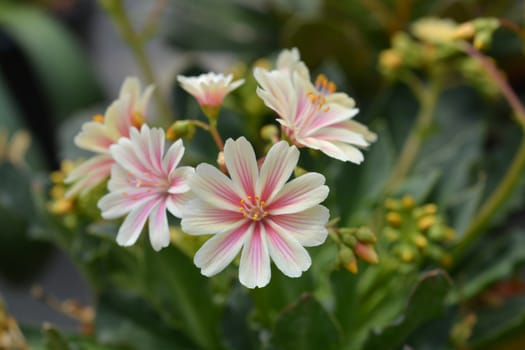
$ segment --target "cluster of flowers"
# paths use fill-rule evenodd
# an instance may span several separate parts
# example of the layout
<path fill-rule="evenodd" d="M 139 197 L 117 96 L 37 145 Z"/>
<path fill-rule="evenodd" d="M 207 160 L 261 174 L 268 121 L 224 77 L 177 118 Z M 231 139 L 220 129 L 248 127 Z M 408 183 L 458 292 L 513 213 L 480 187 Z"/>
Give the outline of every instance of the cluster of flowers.
<path fill-rule="evenodd" d="M 275 142 L 264 158 L 258 163 L 253 146 L 243 137 L 226 140 L 223 153 L 224 165 L 221 170 L 209 164 L 200 164 L 196 167 L 179 166 L 185 150 L 182 140 L 178 139 L 166 149 L 166 131 L 146 125 L 146 110 L 153 88 L 149 87 L 142 93 L 137 78 L 128 78 L 124 83 L 118 99 L 111 104 L 105 113 L 84 124 L 74 143 L 97 154 L 75 168 L 65 181 L 72 184 L 68 196 L 85 193 L 108 178 L 108 193 L 97 202 L 104 219 L 115 219 L 125 216 L 116 238 L 118 244 L 125 246 L 134 245 L 147 221 L 151 245 L 157 251 L 170 244 L 167 211 L 181 220 L 182 231 L 194 235 L 213 235 L 195 255 L 194 261 L 204 275 L 211 276 L 223 270 L 241 251 L 239 281 L 248 288 L 266 286 L 270 279 L 270 258 L 286 276 L 298 277 L 311 266 L 311 259 L 304 247 L 320 245 L 326 240 L 329 210 L 321 204 L 329 193 L 323 174 L 310 172 L 287 182 L 299 160 L 299 146 L 317 149 L 336 159 L 358 163 L 364 159 L 359 147 L 365 149 L 376 137 L 366 126 L 351 120 L 358 112 L 352 99 L 345 94 L 335 92 L 335 85 L 321 75 L 313 85 L 309 72 L 296 49 L 281 52 L 275 70 L 256 69 L 254 73 L 260 86 L 256 92 L 278 115 L 284 141 Z M 216 116 L 225 96 L 244 82 L 221 74 L 208 73 L 197 77 L 178 77 L 182 87 L 196 98 L 206 114 Z"/>

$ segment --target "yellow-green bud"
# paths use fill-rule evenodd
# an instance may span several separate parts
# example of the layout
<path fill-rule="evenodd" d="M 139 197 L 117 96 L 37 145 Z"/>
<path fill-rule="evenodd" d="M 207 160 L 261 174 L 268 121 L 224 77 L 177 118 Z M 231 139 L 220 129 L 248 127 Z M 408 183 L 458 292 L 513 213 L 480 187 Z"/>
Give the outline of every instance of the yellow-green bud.
<path fill-rule="evenodd" d="M 262 127 L 260 133 L 262 139 L 268 142 L 272 143 L 276 143 L 279 139 L 279 129 L 276 125 L 270 124 Z"/>
<path fill-rule="evenodd" d="M 186 120 L 179 120 L 172 124 L 168 129 L 166 133 L 167 140 L 173 141 L 179 139 L 179 138 L 192 139 L 195 133 L 195 127 L 190 121 Z"/>
<path fill-rule="evenodd" d="M 383 229 L 383 233 L 389 242 L 394 242 L 400 239 L 400 235 L 399 231 L 391 227 L 386 227 Z"/>
<path fill-rule="evenodd" d="M 392 211 L 393 212 L 388 212 L 386 216 L 386 220 L 390 226 L 395 227 L 400 227 L 402 222 L 402 218 L 400 214 L 396 212 Z"/>
<path fill-rule="evenodd" d="M 352 250 L 349 248 L 345 246 L 343 246 L 339 251 L 338 258 L 342 265 L 345 265 L 349 263 L 353 260 L 355 260 L 355 256 Z"/>
<path fill-rule="evenodd" d="M 373 232 L 372 232 L 370 228 L 364 226 L 359 228 L 358 228 L 355 234 L 356 237 L 359 241 L 367 243 L 376 243 L 377 239 Z"/>

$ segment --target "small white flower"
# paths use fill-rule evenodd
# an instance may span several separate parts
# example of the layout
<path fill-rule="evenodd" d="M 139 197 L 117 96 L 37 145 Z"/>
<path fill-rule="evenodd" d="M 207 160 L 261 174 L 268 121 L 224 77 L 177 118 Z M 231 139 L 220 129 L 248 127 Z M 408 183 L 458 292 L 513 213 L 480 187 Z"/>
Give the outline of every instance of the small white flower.
<path fill-rule="evenodd" d="M 112 165 L 111 176 L 108 185 L 109 193 L 100 199 L 98 205 L 105 219 L 113 219 L 127 215 L 117 234 L 117 243 L 124 246 L 134 245 L 145 223 L 149 218 L 149 236 L 152 247 L 157 251 L 169 245 L 170 237 L 166 211 L 177 217 L 181 218 L 183 207 L 189 198 L 189 190 L 188 179 L 194 173 L 194 169 L 190 167 L 177 167 L 184 153 L 184 147 L 180 139 L 169 147 L 168 151 L 164 155 L 165 135 L 163 130 L 155 128 L 151 129 L 144 124 L 139 132 L 135 127 L 131 129 L 129 138 L 121 138 L 116 145 L 111 145 L 110 152 L 116 163 Z"/>
<path fill-rule="evenodd" d="M 149 99 L 153 91 L 153 86 L 147 87 L 142 95 L 139 79 L 127 77 L 121 88 L 119 98 L 108 107 L 104 116 L 100 115 L 94 117 L 92 121 L 84 123 L 80 132 L 75 138 L 75 144 L 80 148 L 91 151 L 97 154 L 75 168 L 69 175 L 65 182 L 75 184 L 67 191 L 67 197 L 80 193 L 85 193 L 106 179 L 109 175 L 114 161 L 109 152 L 109 147 L 123 137 L 128 137 L 131 128 L 141 126 L 144 122 Z"/>
<path fill-rule="evenodd" d="M 195 175 L 190 179 L 190 187 L 196 199 L 190 201 L 184 211 L 181 226 L 186 233 L 197 235 L 216 234 L 208 240 L 195 255 L 194 262 L 200 268 L 203 275 L 212 276 L 223 270 L 242 249 L 239 271 L 239 281 L 248 288 L 263 287 L 269 283 L 271 275 L 270 258 L 283 273 L 290 277 L 298 277 L 311 266 L 311 258 L 303 246 L 317 246 L 325 241 L 327 234 L 325 226 L 329 217 L 328 209 L 319 204 L 327 197 L 329 191 L 323 175 L 316 173 L 309 173 L 286 183 L 298 161 L 299 152 L 295 146 L 291 147 L 283 141 L 273 145 L 259 170 L 253 148 L 245 138 L 227 140 L 224 151 L 225 164 L 232 179 L 227 177 L 215 167 L 204 163 L 197 167 Z"/>
<path fill-rule="evenodd" d="M 194 97 L 202 107 L 220 107 L 226 95 L 244 83 L 243 79 L 232 81 L 233 78 L 232 74 L 226 75 L 210 72 L 196 77 L 188 77 L 180 75 L 177 78 L 182 88 Z"/>

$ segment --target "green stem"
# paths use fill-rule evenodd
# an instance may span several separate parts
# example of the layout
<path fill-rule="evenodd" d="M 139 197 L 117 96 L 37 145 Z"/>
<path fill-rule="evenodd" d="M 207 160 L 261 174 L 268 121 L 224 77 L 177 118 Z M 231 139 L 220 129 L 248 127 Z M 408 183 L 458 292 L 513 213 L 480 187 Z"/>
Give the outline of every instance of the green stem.
<path fill-rule="evenodd" d="M 221 152 L 224 150 L 224 144 L 222 139 L 217 129 L 215 121 L 211 121 L 209 127 L 209 131 L 213 138 L 217 146 Z"/>
<path fill-rule="evenodd" d="M 406 176 L 410 171 L 417 157 L 419 150 L 427 132 L 432 122 L 435 108 L 441 89 L 441 84 L 437 83 L 427 86 L 421 84 L 417 85 L 423 89 L 413 89 L 420 102 L 420 109 L 414 125 L 412 128 L 400 154 L 399 159 L 388 181 L 385 189 L 387 194 L 391 192 Z"/>
<path fill-rule="evenodd" d="M 469 44 L 465 44 L 463 50 L 468 54 L 479 61 L 487 73 L 498 86 L 506 100 L 512 108 L 515 115 L 516 120 L 521 127 L 523 132 L 521 143 L 507 171 L 494 191 L 484 203 L 479 211 L 477 216 L 475 217 L 458 243 L 453 253 L 455 263 L 459 261 L 469 246 L 482 235 L 499 207 L 509 198 L 519 181 L 525 169 L 525 109 L 518 97 L 508 83 L 506 79 L 491 60 Z"/>
<path fill-rule="evenodd" d="M 151 84 L 156 86 L 153 97 L 159 111 L 161 124 L 168 125 L 176 119 L 169 105 L 161 93 L 156 82 L 155 75 L 146 53 L 145 49 L 143 36 L 134 29 L 130 19 L 124 7 L 122 0 L 99 0 L 99 2 L 113 20 L 120 32 L 124 40 L 128 45 L 132 52 L 138 65 L 142 72 L 147 84 Z"/>

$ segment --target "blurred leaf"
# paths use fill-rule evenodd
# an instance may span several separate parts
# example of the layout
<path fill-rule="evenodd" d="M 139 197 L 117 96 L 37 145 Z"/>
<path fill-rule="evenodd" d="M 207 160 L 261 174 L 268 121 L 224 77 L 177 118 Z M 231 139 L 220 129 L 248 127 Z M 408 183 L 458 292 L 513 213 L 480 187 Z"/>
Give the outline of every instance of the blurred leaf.
<path fill-rule="evenodd" d="M 163 31 L 169 42 L 178 48 L 190 50 L 218 50 L 237 51 L 252 55 L 252 59 L 272 48 L 277 46 L 276 41 L 277 37 L 275 22 L 271 16 L 262 12 L 254 4 L 228 1 L 219 2 L 211 0 L 185 0 L 176 2 L 172 1 L 165 12 L 165 18 Z"/>
<path fill-rule="evenodd" d="M 487 237 L 474 246 L 469 255 L 458 266 L 457 270 L 453 271 L 453 275 L 459 286 L 458 297 L 464 300 L 470 299 L 495 282 L 509 278 L 518 269 L 525 263 L 525 231 L 522 229 L 515 229 L 506 234 L 501 234 L 497 237 Z"/>
<path fill-rule="evenodd" d="M 142 350 L 161 349 L 199 349 L 186 336 L 168 327 L 161 319 L 148 305 L 143 299 L 126 294 L 102 294 L 98 300 L 95 325 L 96 327 L 96 336 L 98 340 L 108 345 L 119 346 L 126 349 Z"/>
<path fill-rule="evenodd" d="M 215 304 L 209 288 L 209 280 L 201 275 L 190 259 L 177 248 L 172 245 L 158 252 L 154 252 L 151 247 L 145 248 L 144 257 L 144 286 L 147 297 L 164 319 L 172 325 L 182 330 L 192 338 L 195 343 L 206 349 L 219 349 L 223 347 L 219 334 L 219 307 Z"/>
<path fill-rule="evenodd" d="M 68 117 L 70 113 L 80 107 L 88 105 L 100 99 L 101 95 L 93 73 L 87 60 L 87 56 L 76 43 L 69 33 L 62 28 L 50 17 L 36 7 L 17 3 L 0 2 L 0 24 L 17 42 L 21 46 L 36 70 L 41 81 L 43 88 L 52 104 L 56 117 L 60 120 Z"/>
<path fill-rule="evenodd" d="M 287 307 L 296 301 L 303 294 L 309 292 L 313 292 L 315 287 L 310 273 L 308 270 L 298 278 L 290 278 L 286 276 L 274 266 L 272 265 L 271 279 L 270 284 L 263 288 L 252 289 L 251 294 L 256 308 L 254 318 L 267 327 L 271 327 L 280 313 Z"/>
<path fill-rule="evenodd" d="M 439 178 L 440 172 L 435 169 L 423 174 L 418 173 L 408 176 L 404 182 L 402 182 L 393 194 L 394 197 L 400 197 L 404 195 L 409 195 L 413 197 L 416 202 L 420 203 L 424 202 L 431 192 L 434 189 Z"/>
<path fill-rule="evenodd" d="M 518 296 L 520 297 L 505 298 L 502 305 L 483 308 L 476 313 L 477 322 L 470 340 L 469 345 L 476 349 L 519 349 L 523 348 L 524 342 L 523 335 L 525 331 L 525 296 Z M 503 344 L 510 342 L 515 338 L 522 339 L 513 347 L 504 348 Z"/>
<path fill-rule="evenodd" d="M 330 316 L 316 299 L 310 295 L 303 295 L 299 301 L 289 307 L 280 314 L 277 320 L 273 333 L 271 342 L 278 350 L 299 350 L 338 349 L 338 345 L 340 340 L 340 333 Z"/>
<path fill-rule="evenodd" d="M 58 330 L 50 325 L 44 325 L 43 333 L 45 338 L 45 345 L 48 350 L 71 350 L 71 348 L 68 344 L 66 340 Z"/>
<path fill-rule="evenodd" d="M 250 328 L 250 316 L 253 306 L 250 297 L 245 288 L 238 285 L 234 286 L 229 294 L 225 307 L 224 313 L 222 317 L 222 330 L 225 340 L 226 345 L 231 349 L 240 350 L 257 349 L 258 340 L 256 332 Z"/>
<path fill-rule="evenodd" d="M 423 274 L 408 301 L 407 308 L 403 316 L 395 323 L 382 329 L 371 332 L 364 345 L 363 349 L 377 350 L 399 349 L 404 343 L 407 337 L 428 321 L 443 315 L 445 306 L 444 304 L 445 298 L 451 287 L 450 280 L 446 274 L 439 270 L 435 270 Z"/>

